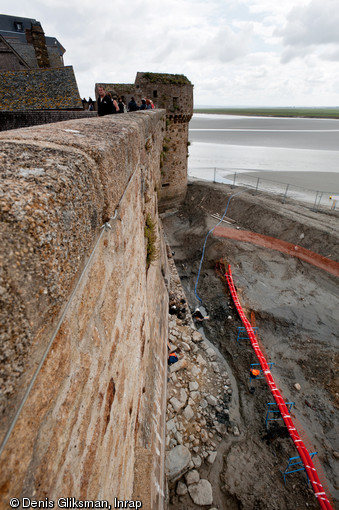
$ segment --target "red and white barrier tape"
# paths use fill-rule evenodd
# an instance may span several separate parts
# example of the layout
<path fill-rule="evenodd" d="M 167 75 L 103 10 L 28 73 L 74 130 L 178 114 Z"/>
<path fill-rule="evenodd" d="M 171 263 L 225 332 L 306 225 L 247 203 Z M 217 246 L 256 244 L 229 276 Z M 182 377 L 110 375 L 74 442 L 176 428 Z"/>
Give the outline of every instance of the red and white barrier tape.
<path fill-rule="evenodd" d="M 309 453 L 298 433 L 294 425 L 284 400 L 279 390 L 276 385 L 266 360 L 260 348 L 252 327 L 249 321 L 245 315 L 238 299 L 237 293 L 234 285 L 231 271 L 231 267 L 229 264 L 228 271 L 225 276 L 227 280 L 232 297 L 240 317 L 245 327 L 253 348 L 260 363 L 264 375 L 274 398 L 276 402 L 282 417 L 303 463 L 310 482 L 314 492 L 322 509 L 332 509 L 330 502 L 325 493 Z"/>

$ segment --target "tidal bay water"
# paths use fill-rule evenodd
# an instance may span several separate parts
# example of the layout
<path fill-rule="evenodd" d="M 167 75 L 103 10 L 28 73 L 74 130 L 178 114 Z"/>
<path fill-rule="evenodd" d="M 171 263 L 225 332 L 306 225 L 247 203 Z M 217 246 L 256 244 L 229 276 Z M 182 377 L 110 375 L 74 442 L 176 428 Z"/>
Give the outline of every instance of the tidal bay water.
<path fill-rule="evenodd" d="M 216 169 L 218 180 L 231 180 L 234 173 L 250 176 L 254 180 L 255 178 L 266 179 L 318 191 L 324 191 L 334 194 L 339 194 L 339 119 L 284 118 L 270 117 L 251 117 L 211 114 L 195 114 L 190 122 L 189 137 L 190 141 L 188 167 L 190 176 L 213 181 Z"/>

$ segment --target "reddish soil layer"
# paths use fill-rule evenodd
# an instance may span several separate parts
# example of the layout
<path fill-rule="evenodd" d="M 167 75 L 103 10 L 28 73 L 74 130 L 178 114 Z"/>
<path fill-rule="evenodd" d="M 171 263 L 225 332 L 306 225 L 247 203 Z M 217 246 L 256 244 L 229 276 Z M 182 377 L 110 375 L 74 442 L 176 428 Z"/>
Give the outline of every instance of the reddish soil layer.
<path fill-rule="evenodd" d="M 238 230 L 222 226 L 217 226 L 213 232 L 214 236 L 219 237 L 223 237 L 251 243 L 266 248 L 272 249 L 298 258 L 332 274 L 335 276 L 339 277 L 339 263 L 336 262 L 328 258 L 306 249 L 300 246 L 265 235 L 243 230 Z"/>

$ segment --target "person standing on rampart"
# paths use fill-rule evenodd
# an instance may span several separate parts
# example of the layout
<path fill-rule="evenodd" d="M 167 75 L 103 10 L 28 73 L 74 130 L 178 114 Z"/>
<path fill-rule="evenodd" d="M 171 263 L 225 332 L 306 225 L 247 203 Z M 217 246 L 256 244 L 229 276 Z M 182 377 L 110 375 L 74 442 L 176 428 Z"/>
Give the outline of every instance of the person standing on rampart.
<path fill-rule="evenodd" d="M 117 96 L 111 91 L 108 91 L 107 94 L 111 101 L 113 106 L 113 109 L 112 114 L 119 113 L 119 108 L 117 100 Z"/>
<path fill-rule="evenodd" d="M 124 113 L 125 111 L 125 105 L 124 101 L 122 97 L 120 97 L 118 98 L 118 102 L 119 112 L 117 113 Z"/>
<path fill-rule="evenodd" d="M 134 97 L 131 97 L 131 99 L 128 104 L 128 110 L 129 112 L 133 112 L 139 110 L 139 107 L 136 102 Z"/>
<path fill-rule="evenodd" d="M 110 95 L 113 105 L 113 113 L 120 113 L 120 109 L 117 100 L 118 99 L 117 97 L 113 92 L 109 92 L 109 97 Z"/>
<path fill-rule="evenodd" d="M 100 86 L 98 88 L 98 93 L 99 95 L 97 103 L 98 115 L 99 116 L 109 115 L 115 113 L 113 110 L 114 110 L 112 101 L 108 94 L 106 94 L 105 88 Z"/>

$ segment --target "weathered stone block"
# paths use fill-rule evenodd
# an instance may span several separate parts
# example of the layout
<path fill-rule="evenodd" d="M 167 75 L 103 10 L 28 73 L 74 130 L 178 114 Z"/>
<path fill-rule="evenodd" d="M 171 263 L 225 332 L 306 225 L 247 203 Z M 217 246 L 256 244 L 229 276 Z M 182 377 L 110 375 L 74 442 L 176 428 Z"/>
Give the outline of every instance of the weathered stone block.
<path fill-rule="evenodd" d="M 182 445 L 178 445 L 171 450 L 166 456 L 166 474 L 169 480 L 173 482 L 180 478 L 189 468 L 191 460 L 191 456 L 190 452 L 188 448 Z"/>
<path fill-rule="evenodd" d="M 199 506 L 212 505 L 213 501 L 212 487 L 209 481 L 202 478 L 197 484 L 193 484 L 188 487 L 188 491 L 194 503 Z"/>

